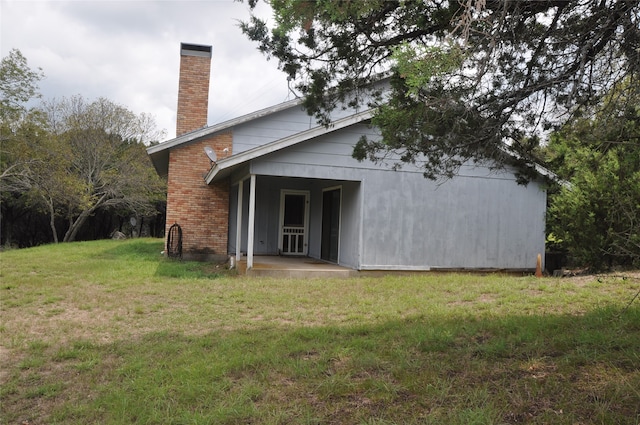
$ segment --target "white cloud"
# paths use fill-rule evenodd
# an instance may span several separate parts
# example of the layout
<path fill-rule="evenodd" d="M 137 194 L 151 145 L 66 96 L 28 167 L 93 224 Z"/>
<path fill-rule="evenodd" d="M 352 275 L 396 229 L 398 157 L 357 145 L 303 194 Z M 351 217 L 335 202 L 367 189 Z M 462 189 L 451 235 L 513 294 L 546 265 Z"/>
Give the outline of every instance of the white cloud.
<path fill-rule="evenodd" d="M 247 5 L 229 0 L 205 1 L 32 1 L 0 0 L 0 52 L 3 57 L 15 47 L 24 54 L 32 68 L 41 67 L 46 76 L 40 86 L 44 99 L 58 98 L 80 94 L 88 100 L 105 97 L 124 106 L 137 113 L 148 113 L 154 116 L 160 128 L 166 129 L 169 137 L 174 137 L 178 79 L 180 42 L 213 45 L 209 124 L 214 123 L 284 101 L 288 94 L 286 79 L 283 73 L 277 70 L 277 62 L 266 60 L 238 28 L 237 21 L 247 19 L 249 14 Z M 270 12 L 264 5 L 260 12 L 265 16 Z"/>

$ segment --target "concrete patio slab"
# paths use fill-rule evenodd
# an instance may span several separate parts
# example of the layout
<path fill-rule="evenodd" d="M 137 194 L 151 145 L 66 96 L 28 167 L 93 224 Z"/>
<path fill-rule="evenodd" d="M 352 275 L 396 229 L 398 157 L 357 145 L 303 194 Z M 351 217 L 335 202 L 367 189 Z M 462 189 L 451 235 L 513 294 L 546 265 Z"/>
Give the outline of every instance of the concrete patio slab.
<path fill-rule="evenodd" d="M 334 264 L 307 257 L 262 256 L 255 256 L 252 269 L 246 271 L 246 257 L 238 263 L 238 269 L 240 273 L 249 276 L 255 276 L 304 279 L 307 278 L 346 278 L 358 276 L 357 271 Z"/>

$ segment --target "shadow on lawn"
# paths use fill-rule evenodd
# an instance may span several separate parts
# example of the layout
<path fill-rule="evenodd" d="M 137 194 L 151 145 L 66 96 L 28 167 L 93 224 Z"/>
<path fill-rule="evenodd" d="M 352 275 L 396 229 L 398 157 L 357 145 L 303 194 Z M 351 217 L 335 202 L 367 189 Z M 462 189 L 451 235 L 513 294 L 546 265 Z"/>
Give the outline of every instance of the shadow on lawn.
<path fill-rule="evenodd" d="M 98 256 L 110 260 L 114 260 L 125 261 L 129 260 L 138 262 L 143 261 L 150 261 L 159 263 L 154 275 L 161 277 L 193 279 L 213 279 L 227 276 L 236 275 L 236 271 L 230 271 L 223 266 L 212 262 L 182 261 L 184 260 L 166 258 L 163 253 L 164 241 L 160 239 L 143 238 L 114 242 L 117 246 L 101 252 Z"/>
<path fill-rule="evenodd" d="M 164 244 L 162 239 L 141 238 L 137 239 L 119 240 L 112 241 L 113 245 L 109 245 L 109 248 L 99 252 L 97 255 L 107 259 L 119 259 L 123 260 L 130 259 L 149 261 L 156 261 L 162 258 L 162 252 Z"/>
<path fill-rule="evenodd" d="M 188 336 L 167 332 L 152 333 L 134 341 L 119 341 L 106 345 L 72 343 L 47 380 L 63 384 L 56 396 L 61 402 L 54 407 L 51 423 L 159 423 L 348 424 L 435 423 L 461 424 L 528 423 L 581 424 L 596 423 L 637 424 L 640 419 L 640 307 L 633 305 L 627 310 L 604 308 L 583 315 L 503 316 L 486 318 L 427 316 L 369 325 L 330 327 L 283 327 L 266 322 L 255 329 L 215 330 L 204 336 Z M 5 408 L 26 396 L 20 392 L 2 397 Z M 35 394 L 21 408 L 33 408 L 44 395 Z"/>

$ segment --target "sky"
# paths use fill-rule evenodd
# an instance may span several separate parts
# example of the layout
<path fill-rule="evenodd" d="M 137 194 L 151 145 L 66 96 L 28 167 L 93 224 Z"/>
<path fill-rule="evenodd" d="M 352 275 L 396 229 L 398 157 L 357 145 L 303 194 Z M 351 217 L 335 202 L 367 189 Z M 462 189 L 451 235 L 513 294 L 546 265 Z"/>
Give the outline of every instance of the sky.
<path fill-rule="evenodd" d="M 127 0 L 49 0 L 45 1 L 15 0 L 0 0 L 0 53 L 3 58 L 15 47 L 25 56 L 31 69 L 41 68 L 46 77 L 39 83 L 43 101 L 78 95 L 89 101 L 104 97 L 138 114 L 147 113 L 154 117 L 159 129 L 166 129 L 166 140 L 175 137 L 175 130 L 180 42 L 213 46 L 208 121 L 210 125 L 291 99 L 285 74 L 277 69 L 277 60 L 268 61 L 257 49 L 257 44 L 249 40 L 239 29 L 237 20 L 247 20 L 249 16 L 248 5 L 230 0 Z M 271 17 L 269 7 L 262 3 L 258 12 L 263 17 Z"/>

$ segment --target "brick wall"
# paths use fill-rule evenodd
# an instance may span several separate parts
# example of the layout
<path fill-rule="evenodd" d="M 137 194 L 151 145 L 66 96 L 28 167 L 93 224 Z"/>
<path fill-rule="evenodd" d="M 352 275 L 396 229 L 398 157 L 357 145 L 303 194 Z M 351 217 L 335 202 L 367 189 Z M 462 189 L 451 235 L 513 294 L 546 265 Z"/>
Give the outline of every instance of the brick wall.
<path fill-rule="evenodd" d="M 211 61 L 210 57 L 197 55 L 193 55 L 187 50 L 183 50 L 180 61 L 180 69 L 178 93 L 177 118 L 176 125 L 176 135 L 179 136 L 186 133 L 203 127 L 207 125 L 208 101 L 210 74 L 210 65 Z"/>
<path fill-rule="evenodd" d="M 183 237 L 183 257 L 194 259 L 218 259 L 227 255 L 227 249 L 230 182 L 227 180 L 207 185 L 203 178 L 210 169 L 210 162 L 204 151 L 204 146 L 212 146 L 219 159 L 231 154 L 232 144 L 232 133 L 228 132 L 174 148 L 170 152 L 168 179 L 166 230 L 167 235 L 170 226 L 177 222 L 182 227 Z M 229 149 L 229 153 L 222 153 L 225 148 Z"/>

